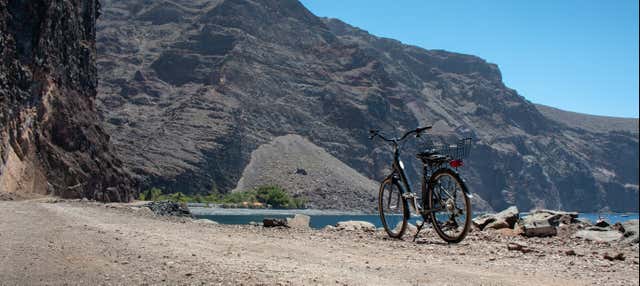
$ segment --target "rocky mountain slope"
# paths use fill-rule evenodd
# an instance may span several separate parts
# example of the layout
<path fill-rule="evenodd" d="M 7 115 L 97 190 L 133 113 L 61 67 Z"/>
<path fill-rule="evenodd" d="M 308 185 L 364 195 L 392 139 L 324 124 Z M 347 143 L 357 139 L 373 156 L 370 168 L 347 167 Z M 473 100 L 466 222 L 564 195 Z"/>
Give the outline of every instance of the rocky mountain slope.
<path fill-rule="evenodd" d="M 170 1 L 128 0 L 104 0 L 103 16 L 97 25 L 100 81 L 98 105 L 118 150 L 125 155 L 124 161 L 147 186 L 161 186 L 174 191 L 207 192 L 215 185 L 224 192 L 234 189 L 254 150 L 276 137 L 288 134 L 300 135 L 367 177 L 380 180 L 388 171 L 391 153 L 383 144 L 367 140 L 368 128 L 376 128 L 397 133 L 426 124 L 434 124 L 434 133 L 450 140 L 454 135 L 475 137 L 475 146 L 467 165 L 462 171 L 476 197 L 476 205 L 497 209 L 513 204 L 524 210 L 540 207 L 589 211 L 607 209 L 619 211 L 638 210 L 638 135 L 623 131 L 595 132 L 562 124 L 543 115 L 534 105 L 503 84 L 498 67 L 477 57 L 437 50 L 427 50 L 388 39 L 376 37 L 338 20 L 318 18 L 296 0 L 176 0 Z M 412 158 L 416 150 L 405 153 L 414 182 L 419 165 Z"/>
<path fill-rule="evenodd" d="M 84 197 L 110 201 L 128 201 L 132 196 L 132 179 L 122 168 L 122 163 L 114 157 L 108 144 L 109 138 L 101 128 L 94 102 L 96 96 L 97 72 L 95 61 L 95 24 L 97 13 L 97 2 L 93 0 L 75 1 L 54 1 L 48 0 L 26 1 L 3 1 L 0 5 L 0 192 L 53 194 L 77 198 Z"/>
<path fill-rule="evenodd" d="M 637 134 L 639 133 L 639 118 L 624 118 L 604 116 L 599 116 L 573 112 L 567 111 L 544 105 L 536 104 L 536 108 L 545 116 L 552 120 L 556 121 L 569 127 L 578 128 L 597 133 L 607 133 L 613 131 L 619 131 Z"/>
<path fill-rule="evenodd" d="M 272 142 L 262 145 L 252 152 L 250 160 L 243 172 L 235 190 L 240 191 L 267 185 L 278 185 L 292 193 L 293 197 L 304 197 L 307 201 L 307 207 L 317 209 L 345 209 L 372 212 L 371 204 L 375 206 L 379 184 L 362 175 L 328 153 L 324 150 L 298 135 L 287 135 L 274 138 Z"/>

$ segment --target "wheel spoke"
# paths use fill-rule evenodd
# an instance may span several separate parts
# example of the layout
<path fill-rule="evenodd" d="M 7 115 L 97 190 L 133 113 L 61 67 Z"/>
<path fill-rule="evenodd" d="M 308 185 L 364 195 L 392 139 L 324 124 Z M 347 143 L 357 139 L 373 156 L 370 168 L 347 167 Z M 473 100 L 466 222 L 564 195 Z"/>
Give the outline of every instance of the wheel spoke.
<path fill-rule="evenodd" d="M 432 216 L 434 227 L 440 236 L 447 241 L 452 242 L 458 242 L 465 237 L 469 227 L 470 214 L 465 211 L 470 208 L 468 205 L 468 199 L 464 194 L 462 190 L 462 182 L 449 171 L 445 169 L 436 173 L 432 178 L 430 184 L 430 207 L 433 211 Z"/>

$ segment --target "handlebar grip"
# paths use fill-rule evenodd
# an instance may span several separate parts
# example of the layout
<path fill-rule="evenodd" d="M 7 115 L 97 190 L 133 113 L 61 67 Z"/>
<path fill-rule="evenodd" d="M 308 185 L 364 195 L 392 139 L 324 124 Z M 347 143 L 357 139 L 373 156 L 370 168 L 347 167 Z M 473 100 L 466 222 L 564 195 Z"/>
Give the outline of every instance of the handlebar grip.
<path fill-rule="evenodd" d="M 415 133 L 416 131 L 416 137 L 420 137 L 420 133 L 424 131 L 432 128 L 432 126 L 425 126 L 427 127 L 416 128 Z"/>

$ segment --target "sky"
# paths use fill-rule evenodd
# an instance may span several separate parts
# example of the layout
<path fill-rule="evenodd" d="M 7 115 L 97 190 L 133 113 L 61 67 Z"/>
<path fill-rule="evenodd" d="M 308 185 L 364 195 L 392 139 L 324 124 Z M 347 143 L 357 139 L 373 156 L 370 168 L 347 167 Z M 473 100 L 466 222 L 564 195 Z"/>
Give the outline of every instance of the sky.
<path fill-rule="evenodd" d="M 499 66 L 505 83 L 530 101 L 572 111 L 591 114 L 624 117 L 638 117 L 639 78 L 638 65 L 638 0 L 599 1 L 591 0 L 547 0 L 525 1 L 501 0 L 483 1 L 477 0 L 425 1 L 415 0 L 393 1 L 371 0 L 301 0 L 311 12 L 319 16 L 335 18 L 379 36 L 391 38 L 428 49 L 440 49 L 479 56 Z"/>

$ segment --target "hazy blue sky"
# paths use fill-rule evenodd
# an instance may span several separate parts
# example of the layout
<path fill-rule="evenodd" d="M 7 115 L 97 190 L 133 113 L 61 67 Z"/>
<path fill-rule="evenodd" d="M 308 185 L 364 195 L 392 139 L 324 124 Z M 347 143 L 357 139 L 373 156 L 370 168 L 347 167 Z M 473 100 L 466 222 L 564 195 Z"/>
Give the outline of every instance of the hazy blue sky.
<path fill-rule="evenodd" d="M 479 56 L 499 66 L 506 84 L 531 101 L 573 111 L 593 114 L 632 117 L 638 117 L 638 0 L 594 1 L 553 1 L 549 0 L 523 1 L 503 0 L 499 1 L 421 1 L 417 0 L 395 1 L 351 0 L 302 0 L 303 4 L 316 15 L 337 18 L 368 31 L 374 35 L 392 38 L 429 49 L 441 49 Z"/>

